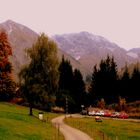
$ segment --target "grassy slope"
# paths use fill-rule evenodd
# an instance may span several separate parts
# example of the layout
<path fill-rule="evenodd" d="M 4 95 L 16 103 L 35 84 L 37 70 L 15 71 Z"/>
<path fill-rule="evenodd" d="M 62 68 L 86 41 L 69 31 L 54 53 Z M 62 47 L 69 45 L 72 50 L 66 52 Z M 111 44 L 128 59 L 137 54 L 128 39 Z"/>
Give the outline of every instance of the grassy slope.
<path fill-rule="evenodd" d="M 69 118 L 66 120 L 67 124 L 68 124 L 82 130 L 83 131 L 87 133 L 96 140 L 116 140 L 114 139 L 121 140 L 140 140 L 140 126 L 139 122 L 132 122 L 123 120 L 105 119 L 104 118 L 103 122 L 95 122 L 95 120 L 94 118 L 90 118 L 86 117 L 88 118 L 77 118 L 79 119 L 73 118 Z"/>
<path fill-rule="evenodd" d="M 45 122 L 42 122 L 35 117 L 32 117 L 28 115 L 28 108 L 11 104 L 5 103 L 0 103 L 0 140 L 55 140 L 60 139 L 58 140 L 63 140 L 63 139 L 62 135 L 58 134 L 58 132 L 52 125 L 50 121 L 50 119 L 58 115 L 55 114 L 49 113 L 44 113 L 44 117 L 49 121 Z M 37 117 L 39 112 L 38 110 L 34 110 L 34 113 Z"/>

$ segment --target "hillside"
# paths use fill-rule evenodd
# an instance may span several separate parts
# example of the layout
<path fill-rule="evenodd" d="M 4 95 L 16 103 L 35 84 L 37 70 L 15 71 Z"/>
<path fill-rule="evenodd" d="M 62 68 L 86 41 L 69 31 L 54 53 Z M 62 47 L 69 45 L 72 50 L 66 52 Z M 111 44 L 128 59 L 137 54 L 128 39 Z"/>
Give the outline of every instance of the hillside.
<path fill-rule="evenodd" d="M 62 137 L 59 133 L 59 139 L 57 133 L 58 130 L 55 130 L 50 121 L 50 120 L 52 117 L 56 117 L 56 114 L 48 113 L 44 113 L 45 118 L 48 118 L 48 122 L 46 124 L 45 122 L 43 123 L 38 119 L 36 117 L 32 117 L 28 115 L 28 108 L 21 106 L 16 105 L 7 103 L 2 103 L 1 101 L 0 106 L 0 139 L 3 140 L 43 140 L 48 139 L 53 140 L 55 136 L 56 140 L 57 139 L 63 140 L 63 135 Z M 34 110 L 34 113 L 37 117 L 38 115 L 39 110 Z"/>

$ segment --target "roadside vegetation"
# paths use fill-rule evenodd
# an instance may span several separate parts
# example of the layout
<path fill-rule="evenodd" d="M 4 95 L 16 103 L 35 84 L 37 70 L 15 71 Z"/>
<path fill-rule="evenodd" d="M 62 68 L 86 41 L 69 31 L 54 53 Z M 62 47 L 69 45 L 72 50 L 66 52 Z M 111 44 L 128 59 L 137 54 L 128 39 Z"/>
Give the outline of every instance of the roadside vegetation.
<path fill-rule="evenodd" d="M 118 120 L 109 118 L 105 118 L 101 121 L 103 122 L 97 122 L 95 121 L 95 117 L 91 117 L 75 118 L 70 117 L 65 120 L 65 122 L 69 125 L 79 129 L 90 135 L 95 140 L 139 140 L 140 138 L 140 127 L 139 122 L 130 121 L 126 120 Z"/>
<path fill-rule="evenodd" d="M 0 139 L 3 140 L 59 140 L 64 140 L 63 136 L 59 133 L 58 134 L 58 130 L 53 127 L 51 121 L 51 119 L 57 116 L 58 116 L 58 114 L 42 112 L 44 113 L 44 119 L 47 121 L 43 122 L 38 119 L 38 113 L 41 111 L 34 109 L 34 116 L 27 115 L 29 114 L 28 109 L 27 107 L 20 106 L 2 102 L 0 102 Z"/>

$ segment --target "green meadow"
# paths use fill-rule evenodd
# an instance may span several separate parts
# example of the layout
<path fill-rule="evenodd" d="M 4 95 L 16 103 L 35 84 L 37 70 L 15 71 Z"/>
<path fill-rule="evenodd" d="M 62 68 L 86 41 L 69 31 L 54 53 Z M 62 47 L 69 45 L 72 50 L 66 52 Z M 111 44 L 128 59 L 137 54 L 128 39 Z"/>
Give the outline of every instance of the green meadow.
<path fill-rule="evenodd" d="M 85 132 L 91 136 L 95 140 L 140 140 L 140 121 L 138 122 L 131 121 L 125 120 L 116 120 L 111 118 L 109 119 L 105 118 L 104 117 L 102 122 L 96 122 L 94 117 L 86 117 L 82 118 L 68 118 L 65 120 L 67 124 L 68 124 Z"/>
<path fill-rule="evenodd" d="M 26 107 L 20 106 L 2 102 L 1 104 L 0 102 L 0 140 L 59 140 L 64 140 L 63 136 L 62 136 L 59 131 L 52 126 L 51 121 L 52 118 L 57 116 L 57 114 L 52 113 L 48 113 L 44 112 L 44 117 L 46 121 L 47 122 L 43 122 L 38 119 L 38 116 L 39 110 L 34 109 L 33 112 L 34 112 L 34 116 L 29 116 L 28 113 L 28 108 Z"/>

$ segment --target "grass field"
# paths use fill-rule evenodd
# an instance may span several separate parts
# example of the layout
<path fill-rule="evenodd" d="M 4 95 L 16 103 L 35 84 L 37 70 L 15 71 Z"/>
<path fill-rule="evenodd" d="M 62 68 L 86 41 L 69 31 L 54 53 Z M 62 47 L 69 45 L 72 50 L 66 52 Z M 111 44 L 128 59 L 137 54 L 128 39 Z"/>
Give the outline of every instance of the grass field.
<path fill-rule="evenodd" d="M 81 130 L 85 132 L 91 136 L 95 140 L 140 140 L 140 122 L 132 122 L 125 120 L 121 120 L 107 119 L 103 119 L 103 121 L 101 122 L 96 122 L 94 117 L 90 118 L 88 117 L 84 117 L 86 118 L 68 118 L 65 120 L 67 124 L 68 124 Z"/>
<path fill-rule="evenodd" d="M 32 117 L 28 115 L 28 108 L 21 106 L 11 104 L 7 103 L 0 103 L 0 140 L 59 140 L 64 140 L 63 136 L 53 127 L 50 121 L 51 119 L 52 118 L 57 116 L 57 114 L 49 113 L 44 113 L 44 118 L 48 121 L 44 122 L 40 121 L 37 117 L 38 117 L 39 110 L 33 110 L 34 113 L 36 117 Z"/>

